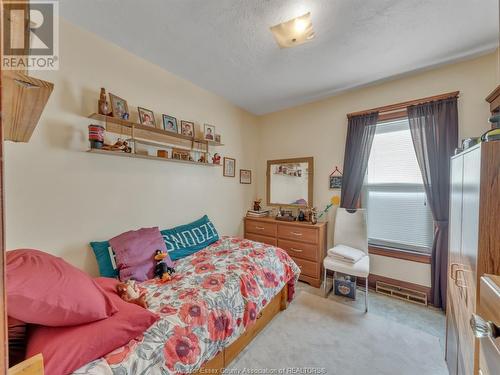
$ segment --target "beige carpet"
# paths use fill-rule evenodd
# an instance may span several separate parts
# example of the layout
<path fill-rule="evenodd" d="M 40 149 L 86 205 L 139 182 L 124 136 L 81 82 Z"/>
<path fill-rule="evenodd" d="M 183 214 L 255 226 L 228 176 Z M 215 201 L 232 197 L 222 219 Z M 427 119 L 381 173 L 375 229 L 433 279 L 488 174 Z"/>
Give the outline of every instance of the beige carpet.
<path fill-rule="evenodd" d="M 259 369 L 250 373 L 316 374 L 321 373 L 335 374 L 392 375 L 431 375 L 448 374 L 438 338 L 422 331 L 360 310 L 299 290 L 298 294 L 288 309 L 277 316 L 230 365 L 231 369 Z M 295 368 L 317 368 L 316 372 L 296 372 Z M 274 371 L 261 371 L 261 369 L 286 369 L 282 372 Z"/>

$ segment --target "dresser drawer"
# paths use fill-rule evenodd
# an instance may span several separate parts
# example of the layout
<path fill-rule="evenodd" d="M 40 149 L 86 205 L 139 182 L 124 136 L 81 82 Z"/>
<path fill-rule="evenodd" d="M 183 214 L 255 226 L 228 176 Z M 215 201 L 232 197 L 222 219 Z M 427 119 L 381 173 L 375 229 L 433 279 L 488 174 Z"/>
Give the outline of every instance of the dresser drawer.
<path fill-rule="evenodd" d="M 300 227 L 298 226 L 284 225 L 280 224 L 278 227 L 278 237 L 281 239 L 288 239 L 316 244 L 318 243 L 318 230 L 315 228 Z"/>
<path fill-rule="evenodd" d="M 274 237 L 276 237 L 277 230 L 277 226 L 276 223 L 271 223 L 260 221 L 247 219 L 245 222 L 245 231 L 248 232 L 260 235 L 264 235 Z"/>
<path fill-rule="evenodd" d="M 318 261 L 318 256 L 319 250 L 317 245 L 303 243 L 294 241 L 279 239 L 278 242 L 278 247 L 279 247 L 287 251 L 290 256 L 314 261 Z"/>
<path fill-rule="evenodd" d="M 275 237 L 271 237 L 260 235 L 255 234 L 251 233 L 246 233 L 245 236 L 245 238 L 250 240 L 263 243 L 274 246 L 277 246 L 277 241 Z"/>
<path fill-rule="evenodd" d="M 292 258 L 299 267 L 301 270 L 301 275 L 308 276 L 314 278 L 319 278 L 320 276 L 320 265 L 319 263 L 306 260 L 294 257 L 292 257 Z"/>

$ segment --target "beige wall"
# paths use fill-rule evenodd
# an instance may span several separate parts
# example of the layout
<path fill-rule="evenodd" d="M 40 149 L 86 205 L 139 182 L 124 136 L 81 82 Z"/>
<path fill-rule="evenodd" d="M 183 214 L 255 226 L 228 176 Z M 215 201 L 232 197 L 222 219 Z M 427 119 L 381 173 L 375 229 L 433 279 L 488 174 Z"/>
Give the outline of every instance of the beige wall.
<path fill-rule="evenodd" d="M 484 99 L 489 92 L 496 86 L 496 55 L 492 53 L 475 59 L 443 67 L 402 78 L 355 90 L 320 101 L 292 108 L 260 117 L 260 154 L 258 177 L 258 195 L 265 198 L 265 160 L 293 157 L 313 156 L 315 160 L 314 183 L 314 204 L 323 210 L 334 192 L 328 189 L 328 176 L 337 164 L 342 169 L 347 122 L 346 114 L 357 111 L 457 90 L 460 90 L 459 109 L 459 132 L 460 138 L 480 135 L 488 129 L 488 106 Z M 399 261 L 378 256 L 372 256 L 372 273 L 423 285 L 430 285 L 430 266 L 406 261 Z M 332 231 L 330 226 L 328 241 L 332 242 Z M 333 217 L 333 209 L 328 216 L 331 225 Z"/>
<path fill-rule="evenodd" d="M 54 82 L 55 89 L 39 124 L 30 142 L 26 144 L 6 143 L 5 158 L 7 248 L 33 247 L 62 256 L 70 262 L 94 274 L 98 271 L 87 242 L 91 240 L 105 240 L 126 230 L 147 226 L 168 227 L 196 219 L 206 212 L 222 234 L 242 234 L 242 217 L 255 195 L 256 184 L 239 185 L 239 168 L 256 170 L 255 153 L 258 133 L 255 117 L 231 104 L 225 100 L 169 73 L 91 34 L 62 21 L 60 35 L 60 70 L 56 72 L 38 72 L 33 75 Z M 158 121 L 163 113 L 200 123 L 215 124 L 225 146 L 219 149 L 222 154 L 236 158 L 237 178 L 222 177 L 222 168 L 215 168 L 88 154 L 87 126 L 91 121 L 85 117 L 95 111 L 100 86 L 128 100 L 130 111 L 136 113 L 136 106 L 142 106 L 154 110 Z"/>
<path fill-rule="evenodd" d="M 34 247 L 59 255 L 93 274 L 97 272 L 96 263 L 86 243 L 91 240 L 103 240 L 129 229 L 157 225 L 163 228 L 193 220 L 207 212 L 222 234 L 242 234 L 242 216 L 255 196 L 265 197 L 265 162 L 269 159 L 305 156 L 315 156 L 314 204 L 322 209 L 334 193 L 328 189 L 328 176 L 336 164 L 342 167 L 346 129 L 346 113 L 460 89 L 459 114 L 461 138 L 478 135 L 487 129 L 488 107 L 483 98 L 495 87 L 496 55 L 491 54 L 471 60 L 356 90 L 320 101 L 267 115 L 258 118 L 236 107 L 225 100 L 167 72 L 118 47 L 62 21 L 61 26 L 61 69 L 56 72 L 38 72 L 33 75 L 55 82 L 55 91 L 29 144 L 6 143 L 6 224 L 8 249 Z M 251 169 L 255 172 L 253 185 L 239 185 L 239 179 L 222 177 L 222 169 L 86 154 L 88 114 L 94 112 L 100 86 L 127 99 L 132 113 L 139 106 L 153 109 L 158 121 L 163 113 L 202 124 L 206 122 L 215 124 L 223 139 L 224 147 L 217 151 L 237 159 L 237 168 Z M 430 286 L 430 266 L 372 256 L 372 273 Z M 330 222 L 329 241 L 331 240 L 333 210 L 327 215 Z"/>

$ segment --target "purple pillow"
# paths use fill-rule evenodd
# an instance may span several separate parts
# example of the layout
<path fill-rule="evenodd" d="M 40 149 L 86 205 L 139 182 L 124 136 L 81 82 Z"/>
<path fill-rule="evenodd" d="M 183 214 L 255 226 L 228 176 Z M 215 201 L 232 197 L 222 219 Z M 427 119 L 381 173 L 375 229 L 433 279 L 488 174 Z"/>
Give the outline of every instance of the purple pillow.
<path fill-rule="evenodd" d="M 125 281 L 131 279 L 139 281 L 144 281 L 153 278 L 156 262 L 153 258 L 157 249 L 166 252 L 166 246 L 158 227 L 152 228 L 144 228 L 134 231 L 129 231 L 113 238 L 109 242 L 115 253 L 117 266 L 119 273 L 120 280 Z M 168 255 L 164 260 L 169 267 L 173 267 L 173 263 Z"/>

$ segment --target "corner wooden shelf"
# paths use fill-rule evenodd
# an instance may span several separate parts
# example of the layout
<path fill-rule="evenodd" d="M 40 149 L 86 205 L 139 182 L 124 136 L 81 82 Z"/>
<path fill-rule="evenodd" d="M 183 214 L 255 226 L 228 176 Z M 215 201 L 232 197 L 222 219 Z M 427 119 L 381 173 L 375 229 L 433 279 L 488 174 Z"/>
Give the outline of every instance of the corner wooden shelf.
<path fill-rule="evenodd" d="M 20 72 L 7 70 L 2 73 L 2 115 L 4 127 L 5 140 L 17 142 L 28 142 L 30 139 L 54 87 L 53 83 L 41 80 Z"/>
<path fill-rule="evenodd" d="M 106 125 L 106 130 L 113 133 L 122 134 L 134 138 L 160 143 L 172 143 L 173 140 L 186 141 L 206 144 L 209 146 L 223 146 L 223 144 L 218 142 L 195 138 L 153 127 L 144 125 L 124 119 L 94 113 L 88 116 L 88 118 L 104 122 Z"/>
<path fill-rule="evenodd" d="M 219 167 L 222 165 L 220 164 L 205 163 L 194 161 L 182 160 L 169 158 L 165 158 L 148 155 L 120 152 L 122 151 L 109 151 L 97 149 L 91 149 L 86 152 L 93 154 L 107 155 L 114 156 L 130 158 L 134 158 L 160 161 L 178 163 L 197 165 L 201 166 L 210 167 Z"/>

